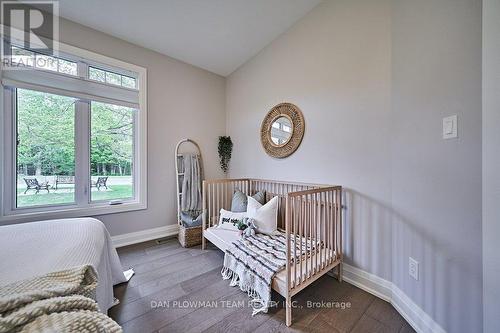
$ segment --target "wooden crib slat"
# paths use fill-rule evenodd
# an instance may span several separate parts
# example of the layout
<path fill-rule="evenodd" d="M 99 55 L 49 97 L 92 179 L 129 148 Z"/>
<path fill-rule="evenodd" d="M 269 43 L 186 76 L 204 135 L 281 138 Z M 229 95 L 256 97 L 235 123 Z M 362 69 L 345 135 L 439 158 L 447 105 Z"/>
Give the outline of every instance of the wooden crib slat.
<path fill-rule="evenodd" d="M 214 213 L 216 214 L 217 218 L 217 220 L 219 220 L 220 217 L 219 216 L 220 209 L 219 208 L 219 194 L 218 187 L 219 189 L 219 184 L 214 184 Z M 213 223 L 218 223 L 218 221 L 217 222 L 213 221 L 215 222 Z"/>
<path fill-rule="evenodd" d="M 330 192 L 331 198 L 331 203 L 330 208 L 332 212 L 332 216 L 331 231 L 329 234 L 330 239 L 330 248 L 329 252 L 330 256 L 328 264 L 330 264 L 332 260 L 333 254 L 332 252 L 335 246 L 334 233 L 335 235 L 335 209 L 334 211 L 335 204 L 334 206 L 335 198 L 335 191 Z"/>
<path fill-rule="evenodd" d="M 338 214 L 338 234 L 339 244 L 338 253 L 341 259 L 342 255 L 342 241 L 343 237 L 342 228 L 342 193 L 341 191 L 337 191 L 339 192 L 338 198 L 339 198 L 337 206 Z"/>
<path fill-rule="evenodd" d="M 336 252 L 337 250 L 336 254 L 338 254 L 340 250 L 340 244 L 339 242 L 341 233 L 340 226 L 339 222 L 340 222 L 339 216 L 340 212 L 340 208 L 339 203 L 341 199 L 340 197 L 341 193 L 337 191 L 336 190 L 337 196 L 336 194 L 337 198 L 335 206 L 336 218 L 336 243 L 337 245 Z"/>
<path fill-rule="evenodd" d="M 319 199 L 319 217 L 317 227 L 318 238 L 320 242 L 322 242 L 321 227 L 324 217 L 323 206 L 324 208 L 323 199 L 323 193 L 318 193 Z M 319 256 L 317 268 L 318 271 L 321 270 L 322 255 L 323 251 L 323 242 L 319 245 L 321 246 Z"/>
<path fill-rule="evenodd" d="M 328 192 L 324 192 L 325 200 L 325 218 L 323 228 L 323 236 L 325 247 L 324 260 L 322 264 L 322 269 L 323 269 L 327 260 L 328 248 L 328 247 L 327 226 L 328 225 L 330 216 L 328 208 Z"/>
<path fill-rule="evenodd" d="M 319 254 L 321 252 L 321 248 L 318 242 L 318 236 L 316 232 L 316 227 L 319 215 L 318 212 L 318 195 L 316 192 L 314 195 L 313 209 L 314 211 L 314 222 L 312 222 L 312 231 L 315 249 L 315 253 L 313 261 L 313 269 L 311 273 L 312 275 L 316 274 Z"/>
<path fill-rule="evenodd" d="M 306 250 L 305 259 L 305 270 L 304 279 L 307 279 L 308 277 L 309 261 L 310 253 L 307 253 L 307 246 L 310 245 L 309 238 L 309 232 L 308 228 L 309 228 L 310 215 L 309 196 L 306 196 L 306 203 L 305 201 L 306 207 L 306 212 L 304 222 L 303 220 L 304 226 L 304 234 Z"/>
<path fill-rule="evenodd" d="M 334 237 L 335 233 L 335 207 L 334 203 L 335 201 L 335 195 L 336 191 L 331 191 L 332 202 L 331 206 L 332 214 L 331 233 L 330 231 L 329 235 L 331 238 L 331 247 L 329 253 L 330 253 L 330 257 L 329 264 L 333 261 L 333 251 L 335 247 L 335 241 Z"/>
<path fill-rule="evenodd" d="M 332 209 L 333 217 L 334 217 L 332 221 L 332 252 L 332 261 L 334 260 L 333 251 L 335 250 L 336 246 L 336 236 L 337 228 L 335 227 L 337 218 L 336 217 L 336 210 L 335 206 L 336 198 L 336 191 L 332 191 L 333 200 L 332 205 Z"/>
<path fill-rule="evenodd" d="M 312 195 L 311 194 L 308 207 L 309 211 L 309 218 L 307 221 L 308 226 L 307 227 L 307 234 L 309 238 L 309 246 L 312 250 L 313 242 L 313 235 L 312 230 L 313 216 L 312 203 L 313 203 L 312 199 Z M 308 270 L 306 270 L 307 274 L 307 278 L 310 278 L 312 273 L 313 267 L 313 263 L 312 259 L 313 259 L 312 255 L 314 254 L 311 249 L 311 252 L 308 257 L 307 260 L 310 264 L 306 266 Z"/>
<path fill-rule="evenodd" d="M 331 209 L 331 192 L 329 191 L 327 192 L 326 193 L 327 197 L 327 201 L 328 219 L 326 224 L 325 225 L 326 229 L 325 230 L 325 236 L 327 245 L 326 248 L 327 249 L 325 259 L 325 265 L 328 265 L 330 257 L 331 240 L 330 239 L 330 226 L 332 218 Z"/>
<path fill-rule="evenodd" d="M 299 213 L 299 200 L 294 198 L 294 202 L 293 223 L 293 263 L 294 261 L 293 270 L 293 287 L 297 286 L 297 228 Z"/>
<path fill-rule="evenodd" d="M 302 200 L 300 206 L 299 230 L 299 246 L 300 252 L 299 250 L 300 259 L 298 263 L 300 269 L 300 273 L 298 281 L 298 285 L 300 285 L 302 281 L 303 271 L 302 267 L 303 267 L 302 263 L 303 259 L 302 251 L 303 237 L 303 222 L 305 211 L 305 205 L 304 200 Z"/>
<path fill-rule="evenodd" d="M 342 278 L 343 274 L 342 270 L 343 268 L 343 246 L 342 242 L 343 238 L 342 227 L 343 222 L 342 219 L 343 208 L 342 199 L 342 192 L 343 191 L 339 190 L 339 197 L 338 208 L 339 214 L 338 212 L 339 221 L 338 219 L 339 241 L 339 245 L 338 254 L 339 258 L 338 271 L 338 278 L 339 282 L 342 282 Z"/>
<path fill-rule="evenodd" d="M 287 293 L 291 292 L 290 291 L 291 281 L 290 258 L 291 256 L 290 241 L 291 227 L 290 223 L 292 218 L 291 208 L 292 210 L 292 199 L 287 196 L 286 198 L 285 213 L 285 220 L 286 242 L 286 277 Z"/>
<path fill-rule="evenodd" d="M 210 219 L 212 220 L 212 224 L 211 226 L 215 224 L 214 219 L 216 214 L 215 207 L 215 186 L 214 184 L 210 184 L 211 191 L 212 195 L 210 199 L 211 199 L 212 213 L 211 211 Z"/>
<path fill-rule="evenodd" d="M 223 187 L 225 183 L 220 183 L 222 184 L 218 184 L 217 188 L 218 200 L 218 204 L 217 211 L 219 212 L 219 216 L 220 214 L 220 210 L 222 207 L 222 187 Z M 220 215 L 219 217 L 220 219 Z"/>
<path fill-rule="evenodd" d="M 315 211 L 315 221 L 313 224 L 313 230 L 315 242 L 316 249 L 317 249 L 314 261 L 314 270 L 313 275 L 314 273 L 315 275 L 318 270 L 318 261 L 321 250 L 321 246 L 319 240 L 317 229 L 318 222 L 321 216 L 319 210 L 320 204 L 319 197 L 319 193 L 315 194 L 315 203 L 314 207 Z"/>

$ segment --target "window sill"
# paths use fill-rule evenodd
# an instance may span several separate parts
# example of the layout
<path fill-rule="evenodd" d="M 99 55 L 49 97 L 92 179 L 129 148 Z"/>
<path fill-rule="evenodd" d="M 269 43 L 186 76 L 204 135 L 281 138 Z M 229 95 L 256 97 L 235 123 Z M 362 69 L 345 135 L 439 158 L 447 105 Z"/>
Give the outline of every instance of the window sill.
<path fill-rule="evenodd" d="M 118 205 L 97 205 L 85 207 L 66 207 L 54 210 L 33 211 L 27 212 L 14 211 L 6 214 L 0 217 L 0 222 L 18 221 L 29 221 L 66 218 L 87 217 L 127 212 L 147 209 L 147 203 L 135 202 L 126 202 Z"/>

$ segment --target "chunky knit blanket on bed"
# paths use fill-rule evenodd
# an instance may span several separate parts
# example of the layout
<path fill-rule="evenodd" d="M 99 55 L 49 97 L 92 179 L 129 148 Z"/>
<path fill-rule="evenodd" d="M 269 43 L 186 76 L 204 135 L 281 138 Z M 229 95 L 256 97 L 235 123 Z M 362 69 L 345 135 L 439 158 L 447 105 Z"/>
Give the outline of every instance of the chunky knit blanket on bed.
<path fill-rule="evenodd" d="M 223 279 L 231 279 L 230 286 L 239 286 L 241 290 L 247 293 L 251 298 L 250 302 L 253 308 L 253 315 L 262 312 L 266 313 L 271 299 L 271 286 L 273 277 L 286 267 L 286 238 L 285 233 L 279 232 L 275 235 L 270 235 L 258 234 L 240 239 L 232 243 L 225 252 L 224 263 L 222 274 Z M 296 250 L 297 258 L 302 252 L 303 256 L 313 249 L 310 242 L 303 241 L 300 247 L 300 241 L 295 242 L 291 238 L 292 256 L 294 252 L 292 247 L 296 246 Z M 293 262 L 297 259 L 289 258 Z"/>
<path fill-rule="evenodd" d="M 52 273 L 41 276 L 13 283 L 0 287 L 0 332 L 108 332 L 113 333 L 122 331 L 121 327 L 110 318 L 99 311 L 98 304 L 94 301 L 97 284 L 97 275 L 92 266 L 86 265 L 66 270 Z"/>

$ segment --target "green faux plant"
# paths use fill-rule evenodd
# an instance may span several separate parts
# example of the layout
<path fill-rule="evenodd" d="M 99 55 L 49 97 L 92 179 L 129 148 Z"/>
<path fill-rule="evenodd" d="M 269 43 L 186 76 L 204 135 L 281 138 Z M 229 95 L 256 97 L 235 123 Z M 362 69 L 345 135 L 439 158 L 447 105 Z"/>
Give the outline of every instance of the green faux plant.
<path fill-rule="evenodd" d="M 227 173 L 229 166 L 229 160 L 230 162 L 232 152 L 233 144 L 231 140 L 230 136 L 219 136 L 218 150 L 220 161 L 220 166 L 224 173 Z"/>
<path fill-rule="evenodd" d="M 237 224 L 237 226 L 238 230 L 243 231 L 249 226 L 247 225 L 245 220 L 240 220 Z"/>

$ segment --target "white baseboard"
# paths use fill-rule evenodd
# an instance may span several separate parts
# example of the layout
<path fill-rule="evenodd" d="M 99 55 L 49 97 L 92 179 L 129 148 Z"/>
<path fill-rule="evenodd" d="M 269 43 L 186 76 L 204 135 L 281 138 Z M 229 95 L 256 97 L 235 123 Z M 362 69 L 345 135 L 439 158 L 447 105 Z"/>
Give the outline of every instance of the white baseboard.
<path fill-rule="evenodd" d="M 440 333 L 446 333 L 446 331 L 425 312 L 406 295 L 403 291 L 399 289 L 396 285 L 392 284 L 392 299 L 391 303 L 396 309 L 414 329 L 418 332 L 427 333 L 427 332 Z"/>
<path fill-rule="evenodd" d="M 376 296 L 392 304 L 405 320 L 419 333 L 446 333 L 446 331 L 437 323 L 415 303 L 401 290 L 393 283 L 377 276 L 347 264 L 343 264 L 343 279 L 347 282 Z"/>
<path fill-rule="evenodd" d="M 179 226 L 176 223 L 175 225 L 171 225 L 155 228 L 143 230 L 136 232 L 113 236 L 111 237 L 113 244 L 116 248 L 138 243 L 160 238 L 177 235 Z"/>
<path fill-rule="evenodd" d="M 388 302 L 391 302 L 392 288 L 392 283 L 375 275 L 362 270 L 353 266 L 344 263 L 343 268 L 343 279 L 347 282 L 360 288 Z"/>

